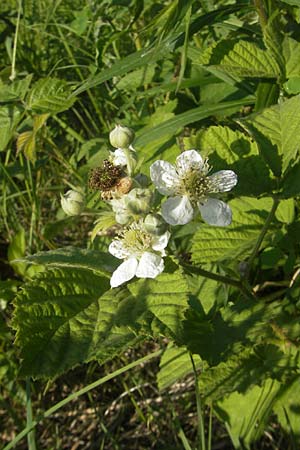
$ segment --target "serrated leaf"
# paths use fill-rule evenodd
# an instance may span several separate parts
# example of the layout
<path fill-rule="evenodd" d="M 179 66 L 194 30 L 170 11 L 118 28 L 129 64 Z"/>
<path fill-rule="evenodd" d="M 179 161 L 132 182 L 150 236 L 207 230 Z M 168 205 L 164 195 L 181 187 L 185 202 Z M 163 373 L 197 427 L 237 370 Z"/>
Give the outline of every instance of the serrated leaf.
<path fill-rule="evenodd" d="M 280 388 L 280 384 L 273 380 L 267 380 L 262 387 L 256 386 L 244 394 L 234 393 L 219 402 L 214 408 L 217 413 L 218 417 L 226 423 L 230 437 L 235 448 L 241 448 L 241 441 L 245 448 L 249 448 L 250 444 L 259 438 L 263 431 L 277 397 Z"/>
<path fill-rule="evenodd" d="M 64 80 L 45 78 L 37 81 L 29 93 L 26 99 L 27 108 L 38 114 L 56 114 L 70 108 L 77 99 L 74 97 L 70 98 L 71 91 L 69 86 Z"/>
<path fill-rule="evenodd" d="M 163 334 L 171 335 L 176 340 L 180 341 L 182 332 L 182 322 L 184 318 L 184 314 L 188 306 L 188 302 L 189 288 L 186 280 L 182 272 L 178 270 L 173 273 L 163 273 L 155 279 L 142 279 L 128 284 L 128 288 L 132 295 L 137 298 L 141 308 L 152 313 L 158 320 L 157 324 Z"/>
<path fill-rule="evenodd" d="M 300 126 L 300 96 L 296 96 L 279 104 L 266 109 L 244 121 L 254 135 L 258 143 L 263 156 L 276 176 L 287 171 L 295 162 L 300 153 L 300 136 L 298 131 Z"/>
<path fill-rule="evenodd" d="M 91 241 L 93 242 L 97 235 L 104 231 L 108 230 L 110 228 L 114 225 L 116 224 L 115 216 L 113 212 L 109 211 L 104 211 L 100 213 L 100 216 L 95 223 L 93 230 L 91 232 Z"/>
<path fill-rule="evenodd" d="M 264 78 L 277 78 L 280 73 L 279 67 L 268 51 L 260 48 L 252 42 L 240 40 L 239 42 L 226 40 L 218 43 L 199 61 L 205 65 L 212 66 L 217 69 L 222 71 L 231 76 L 243 78 L 245 77 Z"/>
<path fill-rule="evenodd" d="M 136 337 L 127 327 L 115 326 L 113 319 L 113 310 L 124 297 L 123 293 L 108 291 L 109 287 L 109 280 L 84 269 L 65 268 L 50 270 L 38 275 L 35 279 L 25 285 L 23 289 L 17 296 L 15 302 L 15 311 L 13 324 L 17 331 L 16 339 L 21 348 L 23 360 L 21 374 L 38 377 L 45 376 L 55 376 L 76 365 L 96 358 L 102 361 L 112 357 L 126 346 L 137 341 Z M 110 301 L 104 301 L 107 294 Z M 111 310 L 106 310 L 107 305 Z"/>
<path fill-rule="evenodd" d="M 35 115 L 34 118 L 33 125 L 33 129 L 35 133 L 42 128 L 42 127 L 46 122 L 49 116 L 49 114 L 42 114 L 40 115 Z"/>
<path fill-rule="evenodd" d="M 4 106 L 0 106 L 0 134 L 1 138 L 0 143 L 0 151 L 4 150 L 9 142 L 12 138 L 15 130 L 18 124 L 21 120 L 24 109 L 18 105 L 6 105 Z"/>
<path fill-rule="evenodd" d="M 300 77 L 300 62 L 298 57 L 300 49 L 300 43 L 289 36 L 285 36 L 283 43 L 283 54 L 286 64 L 286 78 L 289 79 L 293 77 Z"/>
<path fill-rule="evenodd" d="M 23 151 L 27 159 L 34 163 L 36 159 L 36 151 L 35 153 L 36 145 L 35 132 L 33 131 L 25 131 L 18 136 L 17 143 L 17 152 Z"/>
<path fill-rule="evenodd" d="M 29 88 L 32 79 L 32 75 L 28 75 L 27 77 L 21 80 L 15 81 L 13 83 L 9 84 L 5 84 L 0 81 L 0 101 L 1 103 L 20 100 L 23 100 Z"/>
<path fill-rule="evenodd" d="M 209 156 L 209 164 L 213 167 L 213 172 L 225 169 L 232 169 L 238 176 L 238 183 L 234 190 L 234 195 L 254 196 L 256 197 L 263 193 L 270 192 L 273 186 L 273 182 L 270 178 L 270 171 L 259 154 L 257 144 L 249 137 L 239 131 L 232 131 L 229 127 L 213 126 L 202 132 L 198 133 L 196 136 L 192 137 L 193 144 L 205 154 Z"/>
<path fill-rule="evenodd" d="M 71 246 L 44 252 L 39 252 L 33 255 L 28 256 L 22 260 L 33 264 L 44 265 L 48 267 L 58 268 L 62 267 L 69 268 L 80 268 L 98 272 L 110 278 L 110 274 L 115 268 L 118 263 L 115 258 L 108 254 L 95 250 L 81 249 Z"/>
<path fill-rule="evenodd" d="M 233 216 L 232 224 L 227 227 L 214 227 L 206 225 L 201 226 L 194 236 L 192 247 L 192 259 L 196 264 L 209 263 L 235 258 L 239 260 L 244 260 L 250 253 L 261 231 L 272 205 L 272 200 L 269 198 L 259 199 L 255 199 L 248 197 L 243 197 L 239 199 L 234 199 L 230 204 L 232 210 Z"/>
<path fill-rule="evenodd" d="M 224 362 L 222 362 L 216 366 L 205 369 L 199 378 L 200 391 L 206 401 L 216 401 L 221 399 L 227 395 L 234 392 L 244 393 L 252 386 L 261 382 L 262 378 L 261 361 L 254 353 L 251 347 L 245 347 L 237 354 L 232 355 Z M 264 375 L 266 378 L 267 374 Z"/>
<path fill-rule="evenodd" d="M 159 390 L 163 390 L 169 387 L 178 381 L 182 379 L 188 375 L 193 373 L 193 367 L 191 361 L 190 354 L 185 347 L 176 347 L 172 344 L 169 344 L 167 348 L 164 352 L 161 358 L 159 367 L 159 371 L 157 375 L 157 381 Z M 204 365 L 198 355 L 193 355 L 194 362 L 197 369 L 201 368 Z"/>

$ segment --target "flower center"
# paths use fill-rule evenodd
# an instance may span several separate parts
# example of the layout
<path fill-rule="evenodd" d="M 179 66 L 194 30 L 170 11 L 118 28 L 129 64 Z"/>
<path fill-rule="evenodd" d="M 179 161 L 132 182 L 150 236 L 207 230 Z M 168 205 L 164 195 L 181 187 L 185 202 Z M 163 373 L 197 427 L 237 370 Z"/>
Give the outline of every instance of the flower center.
<path fill-rule="evenodd" d="M 146 232 L 142 227 L 142 223 L 133 223 L 129 228 L 125 230 L 120 234 L 120 239 L 121 237 L 123 243 L 123 247 L 129 251 L 132 254 L 140 255 L 147 250 L 151 249 L 151 247 L 153 236 Z"/>
<path fill-rule="evenodd" d="M 188 170 L 180 177 L 181 181 L 179 188 L 179 194 L 188 196 L 192 204 L 197 204 L 200 199 L 207 196 L 211 192 L 213 187 L 211 179 L 207 175 L 210 169 L 206 161 L 205 161 L 201 169 L 192 167 Z"/>

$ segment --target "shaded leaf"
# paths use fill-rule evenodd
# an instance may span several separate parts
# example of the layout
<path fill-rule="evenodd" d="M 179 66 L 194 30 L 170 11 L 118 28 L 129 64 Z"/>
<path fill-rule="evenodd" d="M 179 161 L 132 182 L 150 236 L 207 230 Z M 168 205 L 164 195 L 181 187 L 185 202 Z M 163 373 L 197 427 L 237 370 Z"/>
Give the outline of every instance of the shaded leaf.
<path fill-rule="evenodd" d="M 169 344 L 167 348 L 164 352 L 161 358 L 160 363 L 160 368 L 157 377 L 158 388 L 161 390 L 168 388 L 173 384 L 190 374 L 193 374 L 193 367 L 191 361 L 190 355 L 185 347 L 176 347 L 171 344 Z M 196 367 L 196 368 L 200 368 L 204 365 L 198 355 L 194 355 L 193 357 Z"/>

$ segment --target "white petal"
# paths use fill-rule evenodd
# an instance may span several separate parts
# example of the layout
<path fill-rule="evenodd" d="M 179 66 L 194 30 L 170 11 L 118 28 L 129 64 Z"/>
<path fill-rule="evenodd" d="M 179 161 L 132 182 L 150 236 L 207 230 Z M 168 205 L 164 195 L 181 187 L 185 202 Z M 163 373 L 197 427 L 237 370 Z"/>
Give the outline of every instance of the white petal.
<path fill-rule="evenodd" d="M 127 249 L 126 250 L 123 246 L 123 242 L 120 240 L 118 239 L 114 239 L 109 246 L 108 251 L 114 256 L 119 259 L 123 259 L 128 257 L 130 254 Z"/>
<path fill-rule="evenodd" d="M 185 151 L 179 155 L 176 159 L 176 166 L 178 173 L 182 176 L 188 171 L 191 169 L 196 169 L 200 170 L 203 166 L 203 160 L 201 156 L 197 151 L 192 149 L 192 150 Z"/>
<path fill-rule="evenodd" d="M 138 265 L 138 260 L 135 258 L 130 258 L 122 263 L 113 273 L 110 282 L 111 287 L 113 288 L 118 286 L 128 281 L 134 277 L 135 276 Z"/>
<path fill-rule="evenodd" d="M 231 224 L 232 218 L 232 213 L 231 209 L 227 204 L 220 200 L 212 198 L 205 199 L 205 204 L 198 204 L 203 220 L 210 225 L 221 226 L 226 226 Z"/>
<path fill-rule="evenodd" d="M 148 252 L 144 252 L 140 260 L 138 267 L 136 271 L 136 276 L 140 278 L 154 278 L 158 275 L 163 272 L 164 268 L 164 262 L 162 258 L 158 255 Z"/>
<path fill-rule="evenodd" d="M 161 194 L 166 195 L 170 195 L 174 194 L 174 190 L 175 190 L 179 183 L 179 178 L 177 173 L 173 165 L 166 161 L 158 160 L 153 163 L 150 168 L 150 175 L 151 179 L 158 190 Z"/>
<path fill-rule="evenodd" d="M 161 209 L 164 220 L 168 223 L 172 225 L 183 225 L 191 221 L 193 217 L 193 208 L 187 196 L 180 197 L 173 197 L 166 200 L 162 205 L 162 209 Z"/>
<path fill-rule="evenodd" d="M 210 176 L 209 177 L 210 181 L 213 183 L 213 187 L 211 191 L 212 192 L 225 192 L 229 191 L 236 185 L 238 181 L 236 173 L 231 170 L 222 170 L 217 172 Z"/>
<path fill-rule="evenodd" d="M 117 148 L 113 153 L 112 151 L 113 157 L 113 164 L 116 165 L 125 166 L 127 163 L 127 159 L 124 152 L 121 148 Z"/>
<path fill-rule="evenodd" d="M 165 233 L 159 236 L 155 236 L 152 242 L 152 246 L 153 250 L 160 251 L 162 251 L 168 244 L 169 239 L 171 234 L 169 231 L 166 231 Z"/>

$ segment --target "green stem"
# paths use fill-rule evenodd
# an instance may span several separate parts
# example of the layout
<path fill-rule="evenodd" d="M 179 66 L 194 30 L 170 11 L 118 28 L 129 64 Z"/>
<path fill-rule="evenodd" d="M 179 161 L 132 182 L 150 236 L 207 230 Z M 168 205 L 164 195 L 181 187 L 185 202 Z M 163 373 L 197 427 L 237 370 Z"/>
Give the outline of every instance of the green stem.
<path fill-rule="evenodd" d="M 248 260 L 248 266 L 245 278 L 249 278 L 251 267 L 259 251 L 261 245 L 263 241 L 271 223 L 274 219 L 275 213 L 279 204 L 279 199 L 275 198 L 273 198 L 273 204 L 270 212 L 263 227 L 259 236 L 252 252 Z"/>
<path fill-rule="evenodd" d="M 19 4 L 18 11 L 16 27 L 15 35 L 14 39 L 13 50 L 12 61 L 11 74 L 9 78 L 12 81 L 14 81 L 16 77 L 16 72 L 15 68 L 16 62 L 16 57 L 17 45 L 19 29 L 20 21 L 22 6 L 22 0 L 19 0 Z"/>
<path fill-rule="evenodd" d="M 235 287 L 242 291 L 247 297 L 253 298 L 254 296 L 250 289 L 247 288 L 241 281 L 237 280 L 211 272 L 205 270 L 199 267 L 194 266 L 185 264 L 182 265 L 191 272 L 204 277 L 207 278 Z"/>
<path fill-rule="evenodd" d="M 32 408 L 31 399 L 31 383 L 30 378 L 27 378 L 26 381 L 26 421 L 27 427 L 31 427 L 33 422 Z M 28 433 L 27 437 L 28 447 L 29 450 L 36 450 L 35 435 L 34 429 Z"/>
<path fill-rule="evenodd" d="M 196 404 L 197 406 L 198 426 L 198 430 L 199 448 L 200 450 L 204 450 L 206 449 L 205 438 L 205 432 L 204 427 L 202 410 L 200 393 L 198 381 L 198 376 L 194 360 L 192 355 L 190 352 L 190 357 L 193 368 L 194 375 L 195 381 Z"/>
<path fill-rule="evenodd" d="M 77 391 L 71 394 L 66 398 L 59 402 L 39 416 L 36 420 L 32 421 L 31 425 L 25 428 L 7 445 L 2 450 L 10 450 L 30 432 L 41 422 L 53 414 L 64 406 L 80 396 L 101 385 L 110 380 L 135 367 L 152 359 L 161 355 L 162 350 L 158 350 L 135 361 L 117 370 L 112 373 L 105 376 Z"/>

